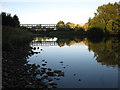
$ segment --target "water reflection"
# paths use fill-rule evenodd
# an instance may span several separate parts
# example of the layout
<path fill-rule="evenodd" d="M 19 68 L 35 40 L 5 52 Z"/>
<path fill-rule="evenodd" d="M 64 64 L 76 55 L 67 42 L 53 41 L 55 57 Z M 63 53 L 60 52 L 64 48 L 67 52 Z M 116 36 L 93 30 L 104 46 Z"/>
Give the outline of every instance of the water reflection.
<path fill-rule="evenodd" d="M 118 70 L 117 72 L 118 65 L 120 58 L 120 47 L 119 49 L 120 43 L 118 38 L 101 39 L 101 41 L 99 42 L 92 42 L 86 38 L 81 38 L 73 37 L 69 38 L 43 37 L 35 37 L 33 41 L 30 44 L 30 45 L 33 49 L 32 48 L 33 52 L 37 52 L 38 53 L 33 55 L 27 60 L 31 61 L 28 63 L 33 64 L 33 63 L 40 64 L 38 65 L 45 67 L 43 68 L 48 68 L 47 70 L 51 72 L 47 74 L 51 76 L 55 76 L 53 78 L 58 85 L 58 88 L 87 88 L 85 87 L 92 88 L 112 88 L 110 87 L 114 88 L 118 86 Z M 59 73 L 54 75 L 53 72 L 55 73 L 56 71 L 57 69 Z M 55 75 L 59 76 L 60 75 L 65 77 L 56 77 Z M 51 71 L 51 67 L 53 70 Z M 47 69 L 43 70 L 43 72 Z M 40 61 L 43 60 L 45 61 Z"/>
<path fill-rule="evenodd" d="M 97 42 L 92 42 L 86 38 L 82 39 L 84 38 L 76 38 L 78 37 L 70 38 L 60 38 L 52 37 L 54 38 L 48 37 L 35 37 L 31 43 L 30 44 L 31 48 L 32 46 L 35 53 L 36 51 L 34 50 L 41 51 L 44 49 L 40 48 L 40 46 L 57 46 L 62 47 L 66 46 L 77 45 L 84 44 L 88 46 L 89 51 L 93 51 L 94 53 L 94 57 L 96 57 L 97 62 L 101 63 L 103 65 L 107 65 L 118 66 L 118 62 L 120 59 L 120 40 L 118 38 L 114 38 L 106 39 L 105 38 L 101 40 L 102 41 L 95 43 Z M 39 51 L 38 53 L 40 53 Z"/>
<path fill-rule="evenodd" d="M 99 62 L 103 65 L 107 65 L 118 66 L 118 64 L 120 60 L 120 46 L 119 48 L 120 44 L 120 40 L 117 38 L 111 38 L 106 40 L 104 37 L 103 41 L 102 41 L 98 43 L 93 43 L 89 41 L 88 42 L 89 50 L 92 50 L 94 52 L 94 56 L 96 57 L 97 62 Z"/>

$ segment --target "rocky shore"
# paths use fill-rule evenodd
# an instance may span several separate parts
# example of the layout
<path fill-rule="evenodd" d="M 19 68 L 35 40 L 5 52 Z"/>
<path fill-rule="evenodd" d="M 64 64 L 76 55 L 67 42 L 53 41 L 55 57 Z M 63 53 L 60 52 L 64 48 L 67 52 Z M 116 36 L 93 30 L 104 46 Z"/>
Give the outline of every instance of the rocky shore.
<path fill-rule="evenodd" d="M 3 53 L 2 60 L 2 86 L 3 90 L 5 88 L 50 88 L 48 87 L 52 88 L 56 88 L 57 87 L 57 83 L 55 83 L 53 79 L 50 77 L 57 76 L 64 76 L 64 72 L 63 72 L 59 70 L 54 70 L 54 71 L 50 68 L 44 68 L 44 64 L 43 66 L 41 66 L 34 64 L 28 64 L 27 58 L 37 52 L 33 52 L 31 47 L 29 47 L 29 44 L 23 44 L 19 46 L 17 46 L 9 45 L 3 48 L 3 50 L 2 55 Z M 48 63 L 44 60 L 44 61 L 46 64 Z"/>

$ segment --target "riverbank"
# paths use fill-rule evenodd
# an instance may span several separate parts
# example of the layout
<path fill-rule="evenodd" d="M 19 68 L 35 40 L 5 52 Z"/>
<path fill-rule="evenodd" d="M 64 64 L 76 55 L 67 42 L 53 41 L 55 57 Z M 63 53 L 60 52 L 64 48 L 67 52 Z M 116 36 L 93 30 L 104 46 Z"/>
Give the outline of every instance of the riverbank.
<path fill-rule="evenodd" d="M 52 69 L 46 70 L 49 68 L 45 68 L 36 64 L 28 64 L 28 63 L 27 59 L 32 55 L 37 53 L 32 51 L 33 48 L 29 46 L 29 44 L 35 35 L 26 30 L 19 28 L 9 27 L 3 26 L 2 33 L 3 35 L 2 40 L 3 38 L 2 49 L 2 86 L 3 90 L 5 88 L 46 88 L 50 85 L 52 86 L 50 87 L 55 87 L 58 85 L 53 81 L 54 80 L 49 77 L 52 75 L 50 74 L 55 75 L 53 70 L 52 72 Z M 41 75 L 44 77 L 37 78 L 37 75 Z M 45 81 L 46 78 L 47 80 L 47 82 L 43 82 Z M 62 75 L 64 74 L 59 74 Z"/>

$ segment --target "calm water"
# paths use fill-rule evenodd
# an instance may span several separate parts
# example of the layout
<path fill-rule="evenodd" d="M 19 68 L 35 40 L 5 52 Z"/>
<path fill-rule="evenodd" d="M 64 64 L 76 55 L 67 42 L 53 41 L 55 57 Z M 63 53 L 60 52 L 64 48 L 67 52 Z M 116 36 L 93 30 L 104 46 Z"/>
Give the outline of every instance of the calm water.
<path fill-rule="evenodd" d="M 116 48 L 118 46 L 118 40 L 115 39 L 103 40 L 100 42 L 95 43 L 88 41 L 90 40 L 84 39 L 82 40 L 78 38 L 71 39 L 67 39 L 51 38 L 43 37 L 45 38 L 39 37 L 37 37 L 33 39 L 33 40 L 30 44 L 31 47 L 33 47 L 33 51 L 36 52 L 40 52 L 31 56 L 28 60 L 30 64 L 34 64 L 32 63 L 39 64 L 41 67 L 44 62 L 41 61 L 44 60 L 47 62 L 46 66 L 42 66 L 45 67 L 50 68 L 53 70 L 60 70 L 64 72 L 64 76 L 54 77 L 52 77 L 54 80 L 58 85 L 57 87 L 60 88 L 117 88 L 118 86 L 118 59 L 120 58 L 119 53 Z"/>

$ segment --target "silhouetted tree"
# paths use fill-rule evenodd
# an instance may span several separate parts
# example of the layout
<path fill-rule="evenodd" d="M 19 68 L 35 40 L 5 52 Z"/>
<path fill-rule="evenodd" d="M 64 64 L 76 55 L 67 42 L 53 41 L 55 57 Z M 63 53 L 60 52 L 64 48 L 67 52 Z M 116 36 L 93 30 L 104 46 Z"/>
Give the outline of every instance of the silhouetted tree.
<path fill-rule="evenodd" d="M 14 15 L 12 18 L 11 14 L 6 14 L 6 12 L 2 12 L 1 14 L 2 18 L 2 25 L 15 27 L 19 27 L 20 25 L 19 19 L 17 15 Z"/>
<path fill-rule="evenodd" d="M 15 27 L 19 27 L 20 24 L 19 19 L 17 15 L 14 15 L 13 18 L 14 25 Z"/>

